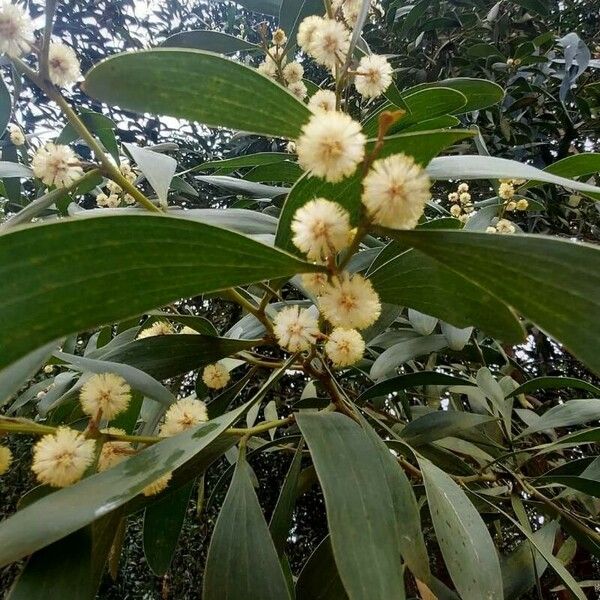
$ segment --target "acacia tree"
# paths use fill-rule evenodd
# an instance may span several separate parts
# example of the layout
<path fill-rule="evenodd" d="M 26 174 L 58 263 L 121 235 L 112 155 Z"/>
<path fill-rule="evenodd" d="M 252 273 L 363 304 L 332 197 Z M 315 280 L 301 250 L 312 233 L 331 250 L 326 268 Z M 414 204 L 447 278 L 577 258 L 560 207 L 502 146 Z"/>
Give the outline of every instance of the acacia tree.
<path fill-rule="evenodd" d="M 31 467 L 40 484 L 24 497 L 23 508 L 0 524 L 2 565 L 30 556 L 9 597 L 94 597 L 109 555 L 114 567 L 127 517 L 145 510 L 146 556 L 155 573 L 167 570 L 194 482 L 224 455 L 235 458 L 204 566 L 204 598 L 403 598 L 408 594 L 442 598 L 517 598 L 537 587 L 547 570 L 551 584 L 584 599 L 582 588 L 562 562 L 574 546 L 597 557 L 598 460 L 585 451 L 598 437 L 599 398 L 574 398 L 547 408 L 530 395 L 536 390 L 568 387 L 596 397 L 599 389 L 587 380 L 550 377 L 527 378 L 512 347 L 541 330 L 595 372 L 599 370 L 597 327 L 599 254 L 595 246 L 527 233 L 540 230 L 537 216 L 557 197 L 547 192 L 547 183 L 593 199 L 600 189 L 579 179 L 597 171 L 598 155 L 576 154 L 546 133 L 548 167 L 489 156 L 485 145 L 504 132 L 505 91 L 486 70 L 405 87 L 410 65 L 394 60 L 372 51 L 370 41 L 384 26 L 379 10 L 359 1 L 292 3 L 244 1 L 245 8 L 266 13 L 277 29 L 264 23 L 234 36 L 210 29 L 178 32 L 157 48 L 121 53 L 95 65 L 84 78 L 83 92 L 106 107 L 81 108 L 78 96 L 62 93 L 80 77 L 80 64 L 71 46 L 51 39 L 55 2 L 46 5 L 44 30 L 37 32 L 21 6 L 4 4 L 0 17 L 1 47 L 14 70 L 58 106 L 68 122 L 47 144 L 32 148 L 16 127 L 8 129 L 1 168 L 8 196 L 19 178 L 28 181 L 27 205 L 4 221 L 0 241 L 0 274 L 6 286 L 0 304 L 0 390 L 7 409 L 0 430 L 11 435 L 38 436 Z M 141 146 L 118 137 L 110 107 L 244 132 L 246 152 L 182 169 L 163 146 Z M 311 484 L 319 484 L 325 500 L 328 533 L 298 573 L 291 570 L 285 551 L 297 496 Z M 268 525 L 256 496 L 249 457 L 268 451 L 293 457 Z M 587 46 L 574 33 L 557 43 L 566 49 L 559 100 L 571 120 Z M 225 208 L 181 209 L 180 194 L 196 197 L 190 176 L 239 196 Z M 193 310 L 199 296 L 234 303 L 246 313 L 220 336 L 213 323 Z M 407 11 L 390 4 L 385 15 L 405 32 L 429 15 L 430 2 L 420 2 Z M 551 39 L 526 47 L 532 64 L 561 65 L 550 52 Z M 282 398 L 276 391 L 288 377 L 300 374 L 307 384 L 299 395 Z M 518 87 L 549 73 L 533 69 L 503 83 Z M 4 90 L 4 124 L 11 119 L 9 89 Z M 10 468 L 10 450 L 1 447 L 3 470 Z M 31 379 L 43 366 L 53 379 Z M 521 54 L 504 68 L 520 71 Z M 35 398 L 36 417 L 24 418 Z M 432 189 L 432 181 L 455 181 Z M 448 10 L 442 1 L 430 10 Z"/>

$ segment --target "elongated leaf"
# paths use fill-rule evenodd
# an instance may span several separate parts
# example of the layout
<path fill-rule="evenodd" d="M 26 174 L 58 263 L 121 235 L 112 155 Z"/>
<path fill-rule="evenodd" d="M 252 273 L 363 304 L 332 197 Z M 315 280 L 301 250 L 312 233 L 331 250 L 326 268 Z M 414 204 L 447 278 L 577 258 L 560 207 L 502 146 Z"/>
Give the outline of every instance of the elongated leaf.
<path fill-rule="evenodd" d="M 263 600 L 283 600 L 291 598 L 288 589 L 272 539 L 253 488 L 249 467 L 242 456 L 238 462 L 234 475 L 214 529 L 207 555 L 202 596 L 205 600 L 247 600 L 251 598 L 259 598 Z"/>
<path fill-rule="evenodd" d="M 473 155 L 463 155 L 459 156 L 444 156 L 433 159 L 427 169 L 429 175 L 434 179 L 494 179 L 511 178 L 540 181 L 559 185 L 566 188 L 585 192 L 600 193 L 600 188 L 595 186 L 558 176 L 523 163 L 506 159 L 487 156 Z"/>
<path fill-rule="evenodd" d="M 254 69 L 216 54 L 192 49 L 160 48 L 116 55 L 101 62 L 86 75 L 85 91 L 94 98 L 131 110 L 171 116 L 200 122 L 207 125 L 226 127 L 261 134 L 291 138 L 298 137 L 302 125 L 309 120 L 310 113 L 307 107 L 284 88 Z"/>
<path fill-rule="evenodd" d="M 562 389 L 569 388 L 585 390 L 600 398 L 600 388 L 586 381 L 571 377 L 539 377 L 530 380 L 518 387 L 506 396 L 511 397 L 521 394 L 526 394 L 536 390 L 545 389 Z"/>
<path fill-rule="evenodd" d="M 30 178 L 34 176 L 30 168 L 27 167 L 16 162 L 9 161 L 3 160 L 5 161 L 0 161 L 0 178 Z"/>
<path fill-rule="evenodd" d="M 180 335 L 156 336 L 137 340 L 121 346 L 103 355 L 101 360 L 127 364 L 141 370 L 158 379 L 165 379 L 191 371 L 236 353 L 250 348 L 257 343 L 252 340 L 240 340 L 204 335 Z"/>
<path fill-rule="evenodd" d="M 338 573 L 333 554 L 330 537 L 328 535 L 316 548 L 304 565 L 296 583 L 295 591 L 297 600 L 349 600 Z"/>
<path fill-rule="evenodd" d="M 0 278 L 4 283 L 0 306 L 0 369 L 34 349 L 57 338 L 85 329 L 135 316 L 148 310 L 183 297 L 315 269 L 291 256 L 235 233 L 189 220 L 147 216 L 110 216 L 61 222 L 10 230 L 0 237 Z"/>
<path fill-rule="evenodd" d="M 193 486 L 193 481 L 156 501 L 147 508 L 144 514 L 143 535 L 144 555 L 153 573 L 159 577 L 164 575 L 168 570 L 180 536 L 181 529 L 183 525 Z"/>
<path fill-rule="evenodd" d="M 169 47 L 186 48 L 195 49 L 227 54 L 248 50 L 259 51 L 260 47 L 243 39 L 227 34 L 216 31 L 208 30 L 193 30 L 177 33 L 167 38 L 162 44 L 162 46 Z"/>
<path fill-rule="evenodd" d="M 525 436 L 535 432 L 557 428 L 578 425 L 597 420 L 600 418 L 600 399 L 576 399 L 567 401 L 563 404 L 558 405 L 545 412 L 535 423 L 522 432 L 519 437 Z"/>
<path fill-rule="evenodd" d="M 571 352 L 596 372 L 600 372 L 600 333 L 596 316 L 600 311 L 600 249 L 591 245 L 532 235 L 518 235 L 504 236 L 473 232 L 431 231 L 394 232 L 386 229 L 387 234 L 407 245 L 411 245 L 457 272 L 481 288 L 512 307 L 566 346 Z"/>
<path fill-rule="evenodd" d="M 600 480 L 582 476 L 568 475 L 556 475 L 554 476 L 542 477 L 537 480 L 538 483 L 543 484 L 551 484 L 549 483 L 559 484 L 573 489 L 588 495 L 600 498 Z"/>
<path fill-rule="evenodd" d="M 490 294 L 483 291 L 468 280 L 418 250 L 411 250 L 400 254 L 369 273 L 370 278 L 382 301 L 410 307 L 434 316 L 460 327 L 475 325 L 491 335 L 515 343 L 523 340 L 524 330 L 509 307 Z"/>
<path fill-rule="evenodd" d="M 169 471 L 173 471 L 199 455 L 205 450 L 210 452 L 210 446 L 223 432 L 240 418 L 248 405 L 244 405 L 236 410 L 149 447 L 108 470 L 89 477 L 70 487 L 56 491 L 28 506 L 0 523 L 0 538 L 4 541 L 0 548 L 0 567 L 13 562 L 77 530 L 128 502 L 148 485 Z"/>
<path fill-rule="evenodd" d="M 245 167 L 257 166 L 282 162 L 291 159 L 292 155 L 288 153 L 278 152 L 263 152 L 259 153 L 225 159 L 206 162 L 198 166 L 193 168 L 193 170 L 209 170 L 218 169 L 221 174 L 223 174 Z"/>
<path fill-rule="evenodd" d="M 568 178 L 592 175 L 600 172 L 600 153 L 585 153 L 572 155 L 549 165 L 543 169 L 544 172 L 559 176 Z M 535 181 L 530 181 L 520 189 L 530 188 L 540 184 Z"/>
<path fill-rule="evenodd" d="M 502 579 L 498 557 L 491 537 L 480 515 L 460 487 L 443 471 L 427 460 L 419 457 L 419 462 L 425 485 L 429 507 L 437 539 L 447 568 L 460 596 L 464 600 L 503 600 Z"/>
<path fill-rule="evenodd" d="M 414 447 L 440 439 L 451 436 L 457 436 L 461 431 L 475 427 L 494 420 L 494 418 L 489 416 L 457 411 L 435 411 L 422 416 L 410 422 L 400 433 L 401 437 Z"/>
<path fill-rule="evenodd" d="M 226 176 L 211 175 L 209 176 L 196 176 L 197 179 L 207 184 L 216 186 L 238 194 L 242 194 L 259 198 L 271 198 L 285 194 L 289 191 L 289 188 L 265 185 L 237 178 Z"/>
<path fill-rule="evenodd" d="M 468 385 L 476 385 L 467 379 L 433 371 L 420 371 L 422 372 L 404 374 L 388 379 L 374 385 L 362 393 L 357 402 L 385 395 L 412 387 L 419 386 L 433 385 L 438 386 Z"/>
<path fill-rule="evenodd" d="M 297 417 L 297 422 L 309 446 L 315 467 L 324 493 L 332 545 L 337 567 L 347 593 L 352 600 L 368 599 L 397 600 L 404 598 L 404 587 L 399 562 L 401 554 L 400 543 L 397 534 L 394 505 L 378 452 L 360 426 L 347 417 L 336 413 L 300 413 Z"/>

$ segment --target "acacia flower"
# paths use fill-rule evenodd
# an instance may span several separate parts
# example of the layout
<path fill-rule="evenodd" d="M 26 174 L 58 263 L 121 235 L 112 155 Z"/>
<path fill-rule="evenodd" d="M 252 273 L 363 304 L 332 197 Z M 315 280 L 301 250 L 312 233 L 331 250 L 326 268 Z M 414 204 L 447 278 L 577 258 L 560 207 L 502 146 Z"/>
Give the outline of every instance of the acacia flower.
<path fill-rule="evenodd" d="M 288 89 L 294 96 L 303 101 L 307 94 L 307 88 L 303 81 L 300 81 L 293 83 L 288 84 Z"/>
<path fill-rule="evenodd" d="M 297 143 L 298 162 L 302 168 L 313 175 L 334 183 L 354 173 L 358 165 L 364 158 L 366 138 L 362 132 L 360 124 L 344 113 L 338 112 L 328 112 L 313 115 L 309 121 L 302 129 L 302 133 Z"/>
<path fill-rule="evenodd" d="M 6 446 L 0 445 L 0 475 L 5 474 L 8 470 L 12 462 L 13 457 L 10 449 Z"/>
<path fill-rule="evenodd" d="M 316 29 L 320 26 L 322 21 L 324 20 L 322 16 L 312 15 L 305 18 L 300 24 L 297 34 L 297 42 L 301 49 L 310 54 L 310 47 L 312 43 Z"/>
<path fill-rule="evenodd" d="M 516 203 L 516 209 L 519 211 L 525 211 L 529 208 L 529 203 L 527 199 L 523 198 L 520 198 Z"/>
<path fill-rule="evenodd" d="M 374 98 L 379 96 L 385 92 L 392 82 L 392 68 L 385 56 L 375 55 L 362 56 L 359 63 L 355 80 L 355 86 L 358 92 L 363 96 L 367 98 Z"/>
<path fill-rule="evenodd" d="M 287 37 L 284 30 L 280 28 L 279 28 L 274 31 L 272 38 L 272 41 L 274 45 L 279 46 L 284 46 L 287 42 Z"/>
<path fill-rule="evenodd" d="M 155 322 L 149 327 L 145 328 L 137 334 L 137 339 L 143 339 L 149 337 L 164 335 L 169 335 L 174 333 L 174 330 L 171 324 L 165 321 L 160 320 Z"/>
<path fill-rule="evenodd" d="M 308 107 L 313 113 L 336 111 L 336 96 L 334 92 L 329 90 L 319 90 L 313 94 L 309 100 Z"/>
<path fill-rule="evenodd" d="M 34 41 L 33 22 L 25 10 L 20 5 L 12 4 L 9 0 L 4 0 L 0 6 L 0 53 L 5 53 L 12 57 L 19 57 L 29 51 Z"/>
<path fill-rule="evenodd" d="M 219 362 L 207 365 L 203 371 L 202 379 L 206 386 L 211 389 L 222 389 L 227 385 L 230 379 L 230 375 L 228 371 L 222 363 Z"/>
<path fill-rule="evenodd" d="M 285 66 L 282 71 L 285 81 L 289 84 L 301 82 L 304 74 L 304 69 L 302 65 L 296 61 L 292 61 Z"/>
<path fill-rule="evenodd" d="M 430 197 L 430 180 L 425 171 L 410 157 L 404 154 L 396 154 L 374 162 L 371 169 L 364 179 L 362 201 L 374 222 L 380 225 L 397 229 L 411 229 L 415 227 L 424 210 L 426 203 Z"/>
<path fill-rule="evenodd" d="M 202 401 L 190 397 L 179 400 L 170 406 L 165 415 L 164 423 L 161 427 L 160 432 L 160 436 L 169 437 L 180 433 L 203 422 L 208 421 L 208 414 L 206 404 Z"/>
<path fill-rule="evenodd" d="M 55 433 L 44 435 L 34 446 L 32 468 L 39 482 L 54 487 L 64 487 L 72 484 L 79 480 L 94 460 L 95 446 L 95 441 L 84 437 L 81 433 L 67 427 L 59 427 Z"/>
<path fill-rule="evenodd" d="M 462 214 L 462 210 L 460 205 L 458 204 L 453 204 L 450 209 L 450 212 L 452 216 L 457 218 L 458 217 Z"/>
<path fill-rule="evenodd" d="M 160 477 L 156 480 L 144 488 L 142 492 L 144 496 L 152 496 L 157 494 L 161 492 L 166 489 L 172 477 L 172 472 L 167 472 L 166 474 Z"/>
<path fill-rule="evenodd" d="M 104 443 L 98 459 L 98 471 L 102 472 L 115 466 L 134 453 L 133 446 L 128 442 L 116 440 Z M 107 434 L 114 434 L 123 435 L 126 433 L 123 429 L 111 427 L 102 430 L 101 432 Z"/>
<path fill-rule="evenodd" d="M 335 327 L 363 329 L 374 323 L 378 318 L 381 312 L 381 306 L 379 298 L 370 281 L 358 274 L 350 275 L 346 273 L 332 279 L 325 285 L 318 299 L 318 305 L 324 317 Z"/>
<path fill-rule="evenodd" d="M 500 219 L 495 226 L 497 232 L 501 234 L 512 234 L 516 232 L 516 228 L 514 224 L 510 220 L 506 219 Z"/>
<path fill-rule="evenodd" d="M 83 171 L 75 154 L 68 146 L 49 143 L 37 151 L 33 157 L 31 165 L 35 177 L 42 180 L 45 185 L 50 186 L 54 185 L 58 188 L 68 187 L 83 175 Z"/>
<path fill-rule="evenodd" d="M 10 139 L 12 143 L 16 146 L 20 146 L 24 145 L 26 140 L 24 135 L 20 127 L 11 123 L 8 127 Z"/>
<path fill-rule="evenodd" d="M 361 360 L 365 350 L 365 343 L 359 332 L 355 329 L 346 329 L 339 327 L 334 329 L 325 345 L 325 352 L 335 366 L 341 367 L 350 366 Z"/>
<path fill-rule="evenodd" d="M 81 76 L 81 70 L 79 61 L 74 50 L 61 42 L 51 42 L 49 47 L 48 64 L 50 81 L 55 85 L 60 86 L 66 86 L 76 82 Z"/>
<path fill-rule="evenodd" d="M 101 411 L 102 417 L 108 420 L 110 420 L 126 409 L 131 399 L 131 389 L 124 378 L 118 375 L 111 373 L 102 373 L 94 375 L 83 384 L 80 394 L 80 400 L 83 412 L 88 415 L 94 417 Z"/>
<path fill-rule="evenodd" d="M 350 37 L 350 32 L 342 23 L 333 19 L 323 18 L 317 25 L 313 33 L 311 41 L 308 48 L 308 53 L 314 58 L 316 62 L 332 70 L 337 63 L 343 62 L 349 49 Z"/>
<path fill-rule="evenodd" d="M 298 306 L 283 307 L 277 314 L 274 321 L 274 333 L 280 346 L 292 352 L 307 351 L 313 343 L 314 344 L 319 334 L 318 320 L 306 309 L 302 309 Z"/>
<path fill-rule="evenodd" d="M 350 222 L 348 212 L 337 203 L 323 198 L 317 198 L 306 203 L 295 212 L 291 226 L 293 234 L 292 241 L 298 249 L 305 253 L 309 259 L 318 261 L 338 252 L 348 246 L 350 234 Z"/>
<path fill-rule="evenodd" d="M 501 199 L 506 200 L 510 200 L 514 197 L 515 193 L 515 189 L 511 182 L 502 182 L 499 187 L 498 195 Z"/>
<path fill-rule="evenodd" d="M 324 287 L 328 280 L 327 274 L 323 272 L 316 272 L 314 273 L 303 274 L 301 278 L 302 284 L 309 292 L 315 295 L 319 295 Z"/>
<path fill-rule="evenodd" d="M 101 193 L 96 196 L 96 204 L 100 207 L 110 208 L 114 208 L 118 207 L 120 203 L 120 199 L 118 195 L 113 193 L 109 194 Z"/>

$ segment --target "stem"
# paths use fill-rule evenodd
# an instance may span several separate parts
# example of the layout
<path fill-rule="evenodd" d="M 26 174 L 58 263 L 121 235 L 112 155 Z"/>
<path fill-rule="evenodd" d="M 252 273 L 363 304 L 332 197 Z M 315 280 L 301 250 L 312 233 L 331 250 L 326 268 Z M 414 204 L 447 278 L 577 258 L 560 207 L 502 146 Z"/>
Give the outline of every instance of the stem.
<path fill-rule="evenodd" d="M 224 291 L 224 295 L 241 306 L 260 321 L 266 328 L 269 332 L 273 333 L 273 326 L 270 320 L 266 316 L 263 309 L 262 311 L 251 303 L 233 288 L 229 288 Z"/>
<path fill-rule="evenodd" d="M 246 352 L 240 352 L 236 354 L 236 358 L 238 358 L 250 364 L 262 367 L 273 369 L 277 369 L 283 367 L 284 363 L 280 361 L 263 360 L 262 358 L 258 358 L 251 354 Z"/>
<path fill-rule="evenodd" d="M 49 62 L 48 58 L 52 32 L 54 15 L 56 10 L 57 0 L 47 0 L 45 4 L 45 26 L 42 46 L 39 57 L 40 71 L 43 77 L 47 79 L 49 75 Z"/>
<path fill-rule="evenodd" d="M 246 438 L 289 424 L 295 419 L 295 415 L 290 415 L 289 417 L 282 419 L 266 422 L 251 428 L 230 428 L 226 430 L 226 433 L 232 435 L 238 435 Z"/>

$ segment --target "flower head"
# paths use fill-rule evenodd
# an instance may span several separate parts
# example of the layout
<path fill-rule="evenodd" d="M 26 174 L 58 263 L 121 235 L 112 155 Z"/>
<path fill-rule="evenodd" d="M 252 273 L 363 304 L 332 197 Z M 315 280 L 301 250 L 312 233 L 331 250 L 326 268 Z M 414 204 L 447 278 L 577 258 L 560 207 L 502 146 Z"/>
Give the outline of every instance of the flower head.
<path fill-rule="evenodd" d="M 60 42 L 51 42 L 49 47 L 48 64 L 50 81 L 57 86 L 65 86 L 76 82 L 81 76 L 81 70 L 79 61 L 75 52 L 72 48 Z"/>
<path fill-rule="evenodd" d="M 31 164 L 35 177 L 41 179 L 44 184 L 48 186 L 54 185 L 58 188 L 68 187 L 83 175 L 83 171 L 75 154 L 68 146 L 49 143 L 37 151 L 32 160 Z"/>
<path fill-rule="evenodd" d="M 365 343 L 362 337 L 358 331 L 354 329 L 344 329 L 339 327 L 334 329 L 325 345 L 325 351 L 335 366 L 342 367 L 349 366 L 359 361 L 363 356 L 365 349 Z"/>
<path fill-rule="evenodd" d="M 152 496 L 157 494 L 161 492 L 166 489 L 172 477 L 172 472 L 167 472 L 166 474 L 160 477 L 156 480 L 144 488 L 142 492 L 144 496 Z"/>
<path fill-rule="evenodd" d="M 328 112 L 336 110 L 336 96 L 334 92 L 329 90 L 317 90 L 311 97 L 308 103 L 308 108 L 314 113 Z"/>
<path fill-rule="evenodd" d="M 527 199 L 523 198 L 520 198 L 516 203 L 516 209 L 520 211 L 525 211 L 529 208 L 529 203 Z"/>
<path fill-rule="evenodd" d="M 222 389 L 229 383 L 230 375 L 228 371 L 222 363 L 218 362 L 216 363 L 207 365 L 203 371 L 202 379 L 206 386 L 211 389 Z"/>
<path fill-rule="evenodd" d="M 95 441 L 86 439 L 81 433 L 67 427 L 59 427 L 54 434 L 46 434 L 36 443 L 33 453 L 32 469 L 40 483 L 46 484 L 55 487 L 64 487 L 72 484 L 79 480 L 93 461 L 95 449 Z"/>
<path fill-rule="evenodd" d="M 461 192 L 459 195 L 459 202 L 463 205 L 465 205 L 471 203 L 472 197 L 470 193 L 468 192 Z"/>
<path fill-rule="evenodd" d="M 118 207 L 120 203 L 120 199 L 118 195 L 113 193 L 109 195 L 103 193 L 99 193 L 96 197 L 96 202 L 99 207 L 114 208 Z"/>
<path fill-rule="evenodd" d="M 447 195 L 449 202 L 455 203 L 459 202 L 459 194 L 456 192 L 452 192 Z"/>
<path fill-rule="evenodd" d="M 19 126 L 12 124 L 11 123 L 8 127 L 11 142 L 16 146 L 20 146 L 24 145 L 26 140 L 22 130 Z"/>
<path fill-rule="evenodd" d="M 337 203 L 323 198 L 317 198 L 308 202 L 295 212 L 291 226 L 293 234 L 292 241 L 298 249 L 305 253 L 310 260 L 321 260 L 344 249 L 349 243 L 350 222 L 348 212 Z"/>
<path fill-rule="evenodd" d="M 362 132 L 360 124 L 344 113 L 332 111 L 313 115 L 307 124 L 303 127 L 301 136 L 297 141 L 298 162 L 302 168 L 314 175 L 335 183 L 354 173 L 357 166 L 364 158 L 366 138 Z"/>
<path fill-rule="evenodd" d="M 411 229 L 415 227 L 422 214 L 426 203 L 430 197 L 430 180 L 425 171 L 415 162 L 413 158 L 403 154 L 397 154 L 386 158 L 375 161 L 371 169 L 363 181 L 363 188 L 362 201 L 374 222 L 383 226 L 399 229 Z"/>
<path fill-rule="evenodd" d="M 500 219 L 495 226 L 497 232 L 501 234 L 512 234 L 516 232 L 516 228 L 514 224 L 510 220 L 506 219 Z"/>
<path fill-rule="evenodd" d="M 101 472 L 106 470 L 115 466 L 134 453 L 133 446 L 128 442 L 115 440 L 104 443 L 98 459 L 98 471 Z M 109 434 L 117 434 L 124 435 L 126 432 L 122 429 L 111 427 L 102 430 L 102 433 Z"/>
<path fill-rule="evenodd" d="M 362 56 L 359 63 L 355 80 L 355 86 L 358 92 L 363 96 L 367 98 L 374 98 L 379 96 L 385 92 L 392 82 L 392 68 L 385 56 L 375 55 Z"/>
<path fill-rule="evenodd" d="M 310 47 L 312 43 L 316 29 L 320 26 L 322 21 L 324 21 L 323 17 L 315 15 L 312 15 L 305 18 L 300 24 L 297 34 L 297 42 L 301 49 L 310 54 Z"/>
<path fill-rule="evenodd" d="M 457 190 L 458 194 L 469 192 L 469 188 L 470 189 L 468 184 L 464 182 L 462 182 L 458 185 Z"/>
<path fill-rule="evenodd" d="M 289 63 L 284 67 L 282 72 L 285 80 L 288 84 L 296 83 L 301 82 L 304 74 L 304 67 L 299 63 L 295 61 Z"/>
<path fill-rule="evenodd" d="M 303 81 L 297 81 L 288 85 L 288 89 L 294 96 L 303 101 L 307 94 L 307 88 Z"/>
<path fill-rule="evenodd" d="M 0 445 L 0 475 L 5 474 L 8 470 L 12 462 L 12 452 L 8 447 Z"/>
<path fill-rule="evenodd" d="M 498 194 L 501 199 L 506 200 L 510 200 L 514 197 L 515 193 L 514 187 L 511 182 L 502 182 L 500 184 Z"/>
<path fill-rule="evenodd" d="M 378 318 L 381 312 L 381 305 L 378 295 L 373 288 L 371 282 L 358 274 L 352 275 L 345 274 L 334 278 L 325 285 L 318 299 L 318 305 L 324 317 L 335 327 L 363 329 L 374 323 Z"/>
<path fill-rule="evenodd" d="M 165 420 L 160 430 L 160 436 L 169 437 L 180 433 L 203 422 L 208 421 L 208 414 L 206 404 L 202 401 L 192 398 L 185 398 L 176 402 L 170 406 L 165 415 Z"/>
<path fill-rule="evenodd" d="M 349 49 L 350 37 L 350 32 L 342 23 L 333 19 L 323 18 L 317 25 L 313 33 L 312 38 L 307 51 L 318 63 L 323 65 L 330 69 L 334 68 L 336 64 L 343 62 Z"/>
<path fill-rule="evenodd" d="M 81 405 L 84 413 L 94 417 L 101 411 L 102 418 L 110 420 L 126 409 L 131 399 L 131 388 L 121 376 L 111 373 L 102 373 L 94 375 L 84 383 L 81 389 L 80 396 Z"/>
<path fill-rule="evenodd" d="M 323 272 L 316 272 L 314 273 L 303 274 L 301 278 L 302 284 L 309 292 L 315 295 L 319 295 L 323 289 L 328 280 L 327 274 Z"/>
<path fill-rule="evenodd" d="M 453 204 L 450 209 L 450 212 L 453 217 L 459 217 L 462 213 L 462 209 L 460 205 L 458 204 Z"/>
<path fill-rule="evenodd" d="M 21 6 L 14 4 L 7 0 L 3 0 L 0 6 L 0 53 L 5 53 L 12 57 L 19 57 L 29 51 L 34 41 L 33 24 L 32 20 L 26 12 Z"/>
<path fill-rule="evenodd" d="M 277 314 L 274 321 L 274 332 L 280 346 L 292 352 L 307 351 L 313 343 L 314 344 L 319 333 L 318 320 L 306 309 L 302 309 L 298 306 L 291 306 L 282 309 Z"/>
<path fill-rule="evenodd" d="M 174 330 L 171 324 L 165 321 L 160 320 L 155 322 L 149 327 L 145 328 L 137 334 L 137 339 L 139 339 L 163 335 L 169 335 L 174 333 Z"/>
<path fill-rule="evenodd" d="M 280 28 L 279 28 L 273 33 L 272 40 L 273 44 L 279 46 L 284 46 L 287 42 L 287 37 L 284 30 Z"/>

